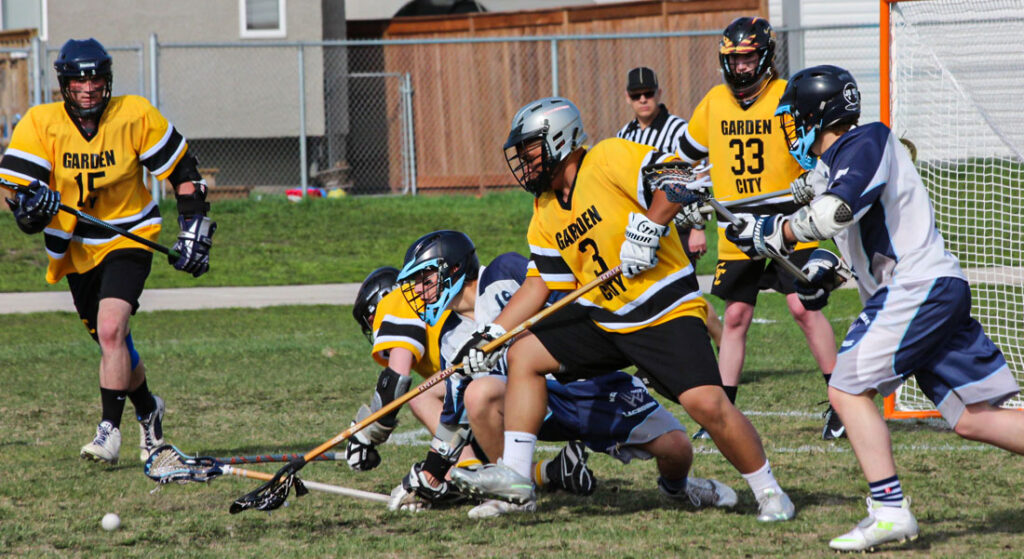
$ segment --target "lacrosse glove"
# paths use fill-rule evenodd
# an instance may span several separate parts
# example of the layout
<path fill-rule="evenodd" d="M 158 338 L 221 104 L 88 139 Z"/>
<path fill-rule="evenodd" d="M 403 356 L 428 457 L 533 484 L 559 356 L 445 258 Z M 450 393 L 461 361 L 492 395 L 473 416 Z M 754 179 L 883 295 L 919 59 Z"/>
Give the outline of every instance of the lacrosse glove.
<path fill-rule="evenodd" d="M 40 233 L 58 212 L 61 201 L 60 193 L 45 187 L 37 180 L 31 182 L 27 187 L 30 191 L 19 190 L 15 195 L 15 199 L 5 198 L 6 202 L 12 211 L 19 229 L 28 234 Z"/>

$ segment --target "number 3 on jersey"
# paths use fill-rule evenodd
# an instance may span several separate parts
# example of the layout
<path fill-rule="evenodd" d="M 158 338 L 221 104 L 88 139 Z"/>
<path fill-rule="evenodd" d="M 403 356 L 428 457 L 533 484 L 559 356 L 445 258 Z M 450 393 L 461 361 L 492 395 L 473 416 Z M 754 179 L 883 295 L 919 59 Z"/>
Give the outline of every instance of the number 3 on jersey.
<path fill-rule="evenodd" d="M 99 170 L 98 172 L 80 173 L 76 174 L 74 178 L 78 187 L 79 195 L 78 208 L 84 208 L 88 203 L 91 207 L 95 205 L 95 198 L 91 197 L 92 192 L 96 189 L 95 180 L 105 176 L 105 172 Z"/>
<path fill-rule="evenodd" d="M 730 141 L 729 145 L 734 151 L 734 158 L 738 164 L 730 168 L 736 177 L 736 189 L 738 194 L 753 194 L 761 192 L 761 176 L 742 178 L 744 174 L 759 175 L 764 171 L 764 145 L 761 138 L 750 138 L 745 141 L 737 138 Z"/>
<path fill-rule="evenodd" d="M 595 277 L 599 276 L 609 269 L 603 258 L 600 256 L 597 244 L 592 238 L 584 238 L 579 242 L 578 246 L 580 253 L 585 253 L 589 250 L 593 251 L 591 259 L 598 264 L 599 269 L 594 273 Z M 611 281 L 600 286 L 601 291 L 606 300 L 611 300 L 617 295 L 625 291 L 624 281 L 621 276 L 615 276 Z"/>

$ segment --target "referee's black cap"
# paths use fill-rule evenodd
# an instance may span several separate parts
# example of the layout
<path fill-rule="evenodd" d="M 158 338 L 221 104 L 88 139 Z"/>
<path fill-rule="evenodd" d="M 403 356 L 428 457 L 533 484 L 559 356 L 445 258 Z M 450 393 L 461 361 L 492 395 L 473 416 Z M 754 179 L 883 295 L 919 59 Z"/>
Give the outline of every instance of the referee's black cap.
<path fill-rule="evenodd" d="M 638 67 L 632 69 L 628 72 L 626 89 L 629 91 L 658 89 L 658 84 L 657 77 L 654 71 L 647 67 Z"/>

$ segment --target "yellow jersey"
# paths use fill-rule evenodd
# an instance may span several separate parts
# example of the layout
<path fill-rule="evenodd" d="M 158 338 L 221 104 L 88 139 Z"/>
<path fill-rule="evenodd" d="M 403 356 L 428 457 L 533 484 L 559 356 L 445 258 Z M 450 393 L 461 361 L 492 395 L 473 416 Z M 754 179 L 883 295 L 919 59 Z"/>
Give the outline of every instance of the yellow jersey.
<path fill-rule="evenodd" d="M 187 141 L 145 98 L 131 95 L 111 98 L 101 117 L 96 134 L 88 140 L 67 113 L 63 101 L 31 107 L 14 129 L 9 146 L 0 162 L 0 177 L 25 186 L 34 180 L 60 193 L 62 203 L 94 217 L 117 225 L 147 239 L 156 241 L 161 227 L 161 218 L 157 207 L 143 181 L 142 166 L 162 180 L 169 176 L 187 149 Z M 49 260 L 46 282 L 55 283 L 68 273 L 84 273 L 96 266 L 113 250 L 128 248 L 150 249 L 134 241 L 85 222 L 66 212 L 59 212 L 44 229 L 44 240 Z"/>
<path fill-rule="evenodd" d="M 774 114 L 787 82 L 781 78 L 772 81 L 754 103 L 744 109 L 725 84 L 713 87 L 695 109 L 681 142 L 680 154 L 684 160 L 692 163 L 707 156 L 712 167 L 710 171 L 715 197 L 719 201 L 731 201 L 769 192 L 787 193 L 791 182 L 804 171 L 790 154 L 782 131 Z M 745 260 L 749 258 L 724 236 L 724 230 L 727 223 L 719 219 L 718 244 L 718 259 L 723 260 Z M 797 248 L 815 247 L 816 243 L 799 244 Z M 756 211 L 755 206 L 735 211 Z"/>
<path fill-rule="evenodd" d="M 375 313 L 373 326 L 374 336 L 372 355 L 375 361 L 382 366 L 387 366 L 390 349 L 399 348 L 412 352 L 414 361 L 413 370 L 425 378 L 429 377 L 440 370 L 440 330 L 451 311 L 446 309 L 435 326 L 428 326 L 409 305 L 400 289 L 395 289 L 384 296 L 379 302 Z"/>
<path fill-rule="evenodd" d="M 532 265 L 551 290 L 573 290 L 609 269 L 620 264 L 619 256 L 630 212 L 645 213 L 654 195 L 642 181 L 641 169 L 648 164 L 677 159 L 650 147 L 615 137 L 602 141 L 589 149 L 582 160 L 567 203 L 563 204 L 554 192 L 548 190 L 535 200 L 533 216 L 528 231 Z M 583 296 L 577 302 L 591 308 L 590 316 L 601 328 L 611 332 L 628 333 L 687 315 L 706 319 L 706 310 L 693 268 L 682 248 L 676 229 L 670 226 L 670 234 L 660 241 L 657 266 L 631 279 L 621 275 Z"/>

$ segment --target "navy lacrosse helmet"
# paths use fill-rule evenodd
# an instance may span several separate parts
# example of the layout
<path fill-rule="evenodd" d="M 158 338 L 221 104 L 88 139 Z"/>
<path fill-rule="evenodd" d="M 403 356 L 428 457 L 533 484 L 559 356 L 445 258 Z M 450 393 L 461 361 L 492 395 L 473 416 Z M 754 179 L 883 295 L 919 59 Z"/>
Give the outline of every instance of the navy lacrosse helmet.
<path fill-rule="evenodd" d="M 395 267 L 381 267 L 372 271 L 363 281 L 356 296 L 353 308 L 353 317 L 360 326 L 363 333 L 372 344 L 373 342 L 373 319 L 381 299 L 396 287 L 399 270 Z"/>
<path fill-rule="evenodd" d="M 407 251 L 403 267 L 398 277 L 402 292 L 406 300 L 421 319 L 429 325 L 435 325 L 447 307 L 464 286 L 465 282 L 477 279 L 480 267 L 474 244 L 466 234 L 457 231 L 439 230 L 425 235 L 416 240 Z"/>
<path fill-rule="evenodd" d="M 801 70 L 790 78 L 775 113 L 785 137 L 790 152 L 802 167 L 809 170 L 814 168 L 817 158 L 810 150 L 820 130 L 843 124 L 857 124 L 861 111 L 861 96 L 855 80 L 850 72 L 840 67 L 829 65 L 821 65 Z"/>
<path fill-rule="evenodd" d="M 98 118 L 105 108 L 111 96 L 112 78 L 112 59 L 103 46 L 94 37 L 83 40 L 70 39 L 62 47 L 54 64 L 62 95 L 66 106 L 71 114 L 78 117 L 91 118 Z M 72 78 L 103 76 L 106 82 L 104 88 L 102 101 L 93 107 L 85 108 L 80 107 L 71 97 L 69 86 Z"/>
<path fill-rule="evenodd" d="M 736 97 L 742 101 L 747 99 L 756 98 L 762 87 L 772 76 L 774 55 L 776 44 L 775 34 L 769 22 L 762 17 L 741 17 L 736 19 L 725 28 L 720 42 L 719 61 L 725 81 Z M 757 53 L 758 61 L 754 72 L 737 73 L 730 59 L 730 55 Z"/>

